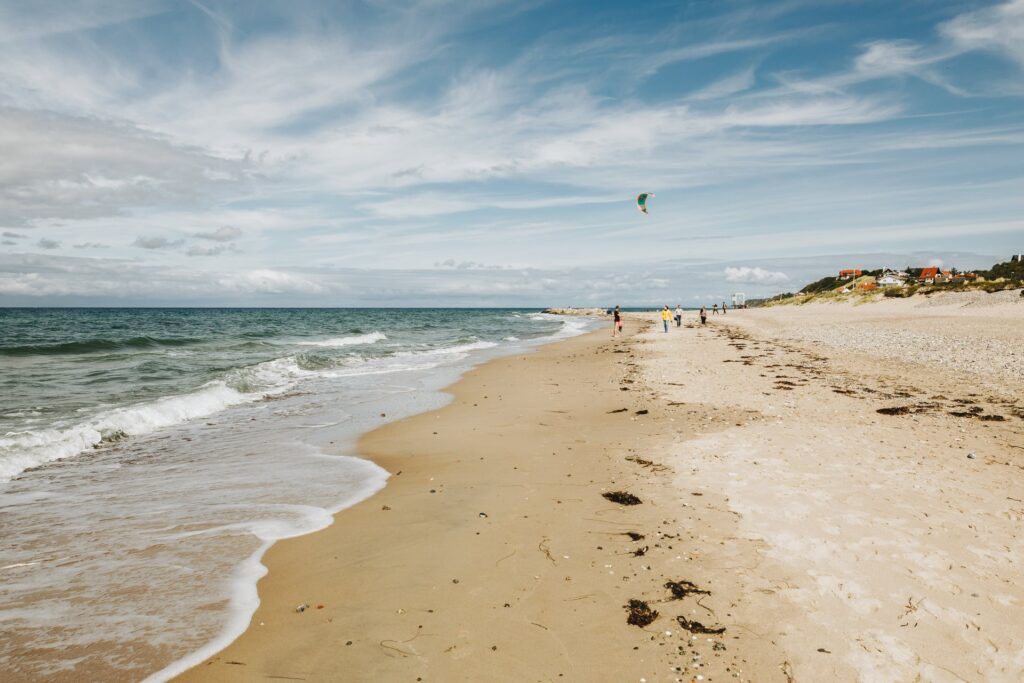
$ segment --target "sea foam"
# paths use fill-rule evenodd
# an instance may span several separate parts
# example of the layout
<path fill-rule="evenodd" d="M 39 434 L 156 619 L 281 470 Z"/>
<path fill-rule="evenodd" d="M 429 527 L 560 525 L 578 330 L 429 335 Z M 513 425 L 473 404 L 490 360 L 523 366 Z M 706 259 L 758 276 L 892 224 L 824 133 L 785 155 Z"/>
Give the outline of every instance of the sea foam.
<path fill-rule="evenodd" d="M 381 341 L 387 340 L 386 335 L 380 332 L 373 332 L 367 334 L 332 338 L 324 340 L 312 341 L 302 341 L 297 344 L 307 346 L 330 347 L 339 347 L 372 344 Z"/>

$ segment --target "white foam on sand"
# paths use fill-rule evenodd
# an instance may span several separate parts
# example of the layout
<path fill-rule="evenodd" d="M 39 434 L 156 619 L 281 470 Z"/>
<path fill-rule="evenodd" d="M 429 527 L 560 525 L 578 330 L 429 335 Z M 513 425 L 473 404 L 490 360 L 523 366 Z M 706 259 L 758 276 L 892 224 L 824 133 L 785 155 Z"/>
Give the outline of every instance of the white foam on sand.
<path fill-rule="evenodd" d="M 311 451 L 310 456 L 327 458 L 343 466 L 363 470 L 364 482 L 361 487 L 350 492 L 335 505 L 328 508 L 295 505 L 286 507 L 290 513 L 299 513 L 300 523 L 269 519 L 257 520 L 239 525 L 227 525 L 199 532 L 209 534 L 232 531 L 241 528 L 260 539 L 262 543 L 256 551 L 237 566 L 230 580 L 229 605 L 224 627 L 212 640 L 198 649 L 143 679 L 143 683 L 162 683 L 201 663 L 227 647 L 247 629 L 260 602 L 257 589 L 258 582 L 268 571 L 261 561 L 264 554 L 276 541 L 319 531 L 331 525 L 335 514 L 368 498 L 382 489 L 390 475 L 386 470 L 367 460 L 348 456 L 333 456 Z"/>

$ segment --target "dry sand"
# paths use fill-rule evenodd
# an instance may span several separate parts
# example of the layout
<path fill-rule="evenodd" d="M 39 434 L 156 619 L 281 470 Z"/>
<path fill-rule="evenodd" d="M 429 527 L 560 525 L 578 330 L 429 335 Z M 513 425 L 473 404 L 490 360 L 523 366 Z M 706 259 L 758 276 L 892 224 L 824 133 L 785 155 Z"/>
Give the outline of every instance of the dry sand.
<path fill-rule="evenodd" d="M 840 305 L 737 311 L 664 334 L 641 316 L 626 320 L 629 336 L 612 341 L 604 331 L 545 347 L 535 354 L 489 362 L 452 386 L 452 405 L 376 430 L 361 441 L 359 451 L 394 473 L 385 491 L 344 513 L 325 531 L 279 543 L 264 557 L 270 573 L 259 584 L 262 603 L 247 633 L 222 653 L 184 675 L 181 680 L 438 681 L 1018 681 L 1024 679 L 1024 638 L 1021 523 L 1024 519 L 1024 385 L 1006 374 L 1023 352 L 1024 307 L 1014 302 L 995 307 L 923 306 L 908 300 L 861 307 Z M 892 345 L 920 335 L 989 338 L 988 328 L 1012 351 L 1009 367 L 982 345 L 957 346 L 955 365 L 933 349 L 925 353 Z M 628 624 L 625 604 L 642 599 L 659 616 L 644 628 Z M 602 498 L 608 491 L 632 492 L 643 504 L 623 507 Z M 668 581 L 688 581 L 701 591 L 673 600 Z M 873 342 L 854 347 L 859 330 L 868 330 Z"/>

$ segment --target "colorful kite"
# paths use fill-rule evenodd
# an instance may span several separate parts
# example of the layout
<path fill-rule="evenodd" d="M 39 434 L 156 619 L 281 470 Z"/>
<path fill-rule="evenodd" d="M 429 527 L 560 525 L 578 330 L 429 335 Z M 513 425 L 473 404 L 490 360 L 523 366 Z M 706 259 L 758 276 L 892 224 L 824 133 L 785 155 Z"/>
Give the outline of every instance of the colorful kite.
<path fill-rule="evenodd" d="M 654 198 L 656 194 L 650 193 L 642 193 L 637 196 L 636 203 L 638 210 L 644 214 L 648 214 L 647 202 L 648 198 Z"/>

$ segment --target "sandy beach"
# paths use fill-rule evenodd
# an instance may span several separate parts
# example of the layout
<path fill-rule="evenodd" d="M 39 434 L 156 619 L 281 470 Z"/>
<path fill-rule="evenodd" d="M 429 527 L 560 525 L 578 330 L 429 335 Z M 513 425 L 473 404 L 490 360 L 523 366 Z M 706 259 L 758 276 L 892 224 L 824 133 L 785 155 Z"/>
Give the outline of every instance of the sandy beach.
<path fill-rule="evenodd" d="M 451 405 L 379 428 L 362 439 L 357 450 L 393 474 L 384 491 L 340 514 L 327 530 L 276 544 L 263 559 L 270 572 L 259 584 L 261 603 L 247 632 L 230 647 L 177 680 L 780 681 L 1018 681 L 1024 676 L 1024 589 L 1017 580 L 1024 550 L 1019 527 L 1024 518 L 1024 305 L 1006 296 L 973 301 L 916 298 L 861 306 L 838 304 L 731 311 L 701 327 L 693 314 L 665 335 L 650 316 L 627 316 L 627 336 L 612 340 L 607 329 L 547 346 L 530 355 L 497 359 L 471 372 L 450 388 Z M 640 504 L 624 505 L 603 497 L 616 492 L 636 496 Z"/>

